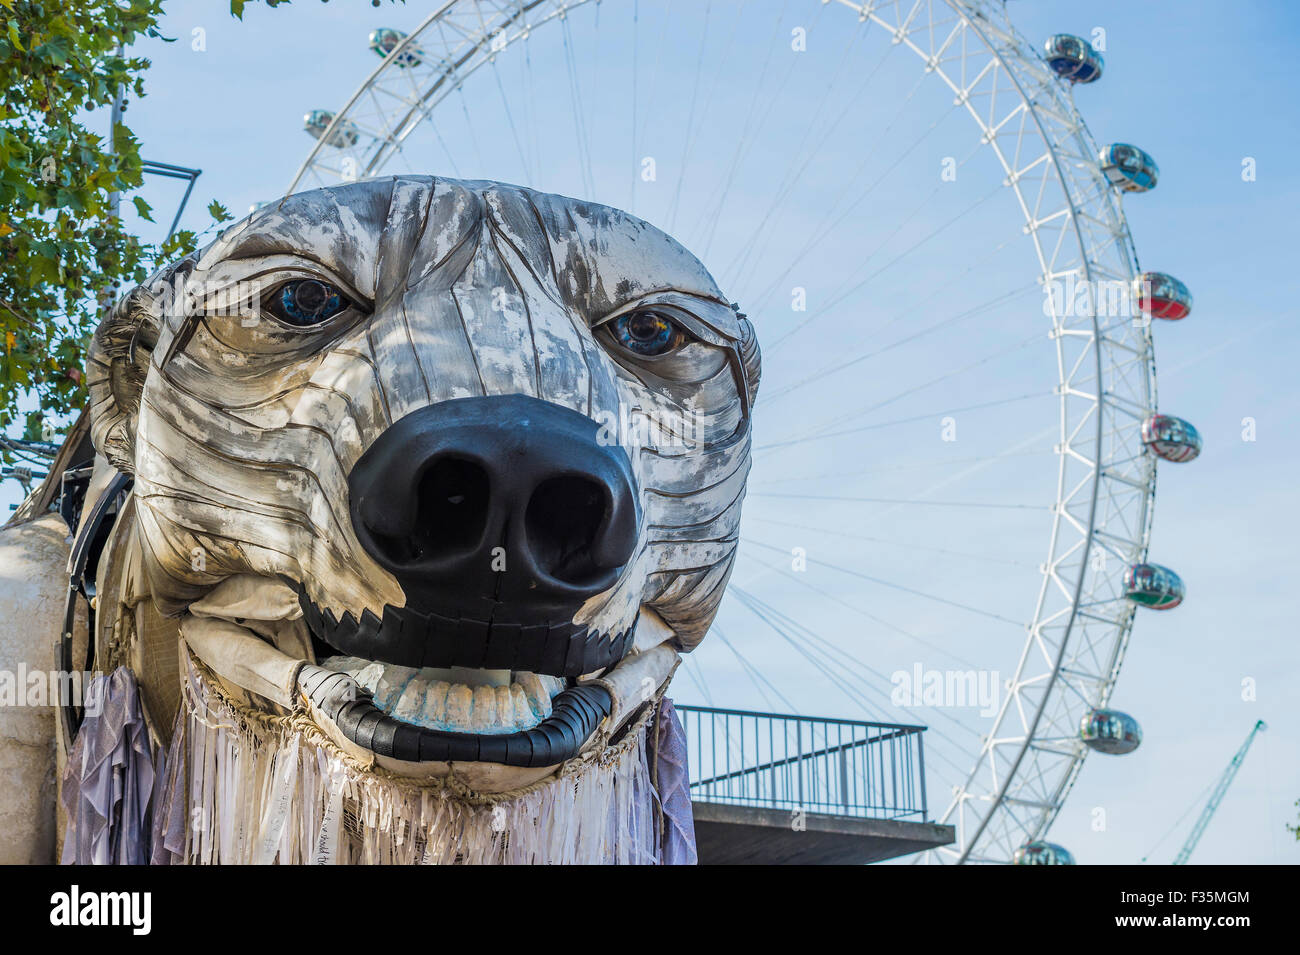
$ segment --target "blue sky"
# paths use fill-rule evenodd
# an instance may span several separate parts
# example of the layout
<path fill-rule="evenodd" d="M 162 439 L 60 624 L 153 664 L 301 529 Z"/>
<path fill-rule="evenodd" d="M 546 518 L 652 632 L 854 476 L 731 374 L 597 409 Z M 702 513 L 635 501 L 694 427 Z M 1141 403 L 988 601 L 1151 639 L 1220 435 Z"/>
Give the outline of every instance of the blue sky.
<path fill-rule="evenodd" d="M 878 671 L 850 677 L 874 685 L 844 694 L 796 647 L 730 599 L 714 634 L 687 663 L 674 686 L 679 702 L 928 723 L 931 809 L 937 813 L 986 720 L 973 710 L 902 713 L 888 704 L 889 674 L 898 669 L 976 666 L 1009 675 L 1024 639 L 1014 626 L 862 581 L 861 573 L 1020 621 L 1032 610 L 1054 482 L 1054 356 L 1045 336 L 1035 265 L 999 173 L 946 92 L 840 8 L 796 0 L 636 6 L 610 1 L 572 13 L 567 35 L 553 25 L 472 78 L 409 143 L 404 170 L 510 180 L 564 193 L 629 207 L 685 241 L 754 318 L 768 355 L 755 426 L 756 461 L 735 583 Z M 1140 613 L 1113 703 L 1141 719 L 1146 740 L 1134 756 L 1091 757 L 1052 834 L 1086 863 L 1171 860 L 1197 811 L 1173 825 L 1220 772 L 1256 718 L 1269 722 L 1194 857 L 1197 862 L 1295 863 L 1300 848 L 1283 829 L 1300 794 L 1300 714 L 1292 696 L 1300 676 L 1289 597 L 1294 589 L 1297 301 L 1300 277 L 1288 258 L 1300 191 L 1293 54 L 1300 9 L 1286 3 L 1012 1 L 1017 28 L 1037 44 L 1050 33 L 1106 31 L 1106 76 L 1075 96 L 1097 142 L 1133 141 L 1160 161 L 1159 188 L 1124 202 L 1143 267 L 1177 274 L 1196 296 L 1191 318 L 1155 328 L 1160 407 L 1199 426 L 1207 449 L 1194 464 L 1161 466 L 1151 557 L 1178 570 L 1190 588 L 1186 605 L 1168 614 Z M 149 159 L 203 168 L 184 224 L 203 227 L 202 205 L 216 197 L 238 214 L 281 193 L 313 142 L 300 128 L 308 108 L 337 108 L 377 62 L 365 41 L 373 26 L 413 27 L 421 6 L 298 3 L 272 11 L 251 3 L 241 24 L 213 2 L 170 4 L 163 30 L 178 42 L 150 44 L 149 94 L 126 113 Z M 932 493 L 976 506 L 944 508 L 776 497 L 798 493 L 903 500 Z M 839 417 L 865 431 L 773 449 Z M 152 180 L 144 192 L 166 223 L 181 189 Z M 783 571 L 795 546 L 815 561 L 798 581 Z M 941 186 L 938 171 L 946 156 L 961 161 L 958 181 Z M 851 371 L 820 375 L 837 357 L 868 356 Z M 942 417 L 955 417 L 958 441 L 938 441 Z M 643 157 L 656 159 L 657 181 L 637 179 Z M 953 321 L 912 344 L 895 344 L 916 330 Z M 807 53 L 789 50 L 793 28 L 807 31 Z M 791 310 L 793 288 L 805 289 L 808 312 Z M 1242 441 L 1242 419 L 1255 420 L 1258 440 Z M 971 357 L 1005 354 L 959 375 Z M 1242 181 L 1243 158 L 1255 159 L 1256 180 Z M 1093 830 L 1095 808 L 1106 809 L 1106 830 Z M 1241 699 L 1245 679 L 1255 681 L 1256 701 Z M 806 246 L 831 221 L 830 239 Z"/>

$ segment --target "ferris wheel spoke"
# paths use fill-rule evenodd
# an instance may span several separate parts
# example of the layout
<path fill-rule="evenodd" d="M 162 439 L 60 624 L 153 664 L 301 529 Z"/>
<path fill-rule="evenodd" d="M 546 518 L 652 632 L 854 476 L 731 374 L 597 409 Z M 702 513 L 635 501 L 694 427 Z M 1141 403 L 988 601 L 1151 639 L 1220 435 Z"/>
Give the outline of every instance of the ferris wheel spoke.
<path fill-rule="evenodd" d="M 1031 284 L 1002 294 L 982 303 L 873 350 L 821 368 L 799 380 L 778 390 L 770 396 L 765 396 L 765 403 L 769 408 L 772 403 L 805 386 L 823 381 L 828 377 L 900 347 L 914 342 L 941 329 L 948 329 L 961 322 L 986 313 L 990 310 L 1007 304 L 1030 291 L 1035 291 L 1035 286 Z M 872 332 L 873 336 L 896 321 L 891 320 Z"/>
<path fill-rule="evenodd" d="M 994 556 L 984 553 L 975 553 L 948 549 L 919 544 L 913 541 L 904 541 L 854 533 L 840 529 L 819 527 L 800 522 L 781 521 L 769 518 L 755 517 L 753 521 L 823 534 L 829 536 L 922 551 L 976 561 L 982 563 L 993 563 L 1009 566 L 1033 569 L 1033 565 L 1028 562 Z"/>
<path fill-rule="evenodd" d="M 594 5 L 594 36 L 591 43 L 593 53 L 590 59 L 590 79 L 586 88 L 594 91 L 599 89 L 606 72 L 602 65 L 602 56 L 605 46 L 601 40 L 601 14 L 605 5 L 598 0 Z M 598 97 L 594 95 L 590 99 L 590 106 L 586 126 L 590 136 L 592 131 L 598 129 L 597 122 L 597 107 Z"/>
<path fill-rule="evenodd" d="M 457 88 L 457 94 L 459 98 L 471 145 L 480 169 L 487 167 L 477 136 L 474 130 L 474 125 L 465 98 L 463 86 Z"/>
<path fill-rule="evenodd" d="M 781 702 L 786 711 L 798 715 L 800 712 L 797 706 L 793 703 L 765 676 L 747 659 L 726 635 L 722 628 L 715 623 L 710 628 L 710 633 L 718 636 L 736 658 L 765 702 L 772 710 L 776 709 L 764 688 L 765 685 Z"/>
<path fill-rule="evenodd" d="M 949 279 L 941 283 L 934 284 L 926 295 L 916 298 L 912 290 L 907 289 L 908 302 L 893 317 L 876 328 L 875 334 L 914 315 L 918 307 L 931 301 L 948 290 L 952 285 L 965 281 L 972 273 L 982 269 L 994 258 L 1015 240 L 1008 239 L 993 247 L 990 252 L 976 260 L 962 272 L 953 272 Z M 1002 295 L 963 311 L 961 315 L 977 314 L 981 310 L 1001 301 Z M 1020 291 L 1030 288 L 1040 290 L 1039 283 L 1033 282 L 1020 287 Z M 771 402 L 771 396 L 765 396 L 765 403 Z M 1005 295 L 1010 296 L 1017 290 L 1013 290 Z M 777 394 L 783 394 L 786 388 Z"/>
<path fill-rule="evenodd" d="M 816 234 L 810 239 L 785 272 L 761 294 L 759 300 L 762 304 L 785 279 L 793 269 L 795 264 L 799 263 L 826 240 L 834 229 L 839 225 L 881 180 L 878 180 L 861 196 L 841 212 L 825 231 Z M 931 192 L 908 214 L 901 217 L 893 230 L 882 238 L 877 244 L 858 264 L 858 268 L 864 267 L 910 223 L 916 221 L 922 212 L 946 187 L 942 178 Z M 950 109 L 930 125 L 916 142 L 914 148 L 922 143 L 949 117 L 956 112 Z M 955 165 L 958 170 L 979 152 L 979 144 Z M 836 301 L 845 285 L 841 285 L 830 293 L 828 301 Z M 804 324 L 812 320 L 811 316 Z"/>
<path fill-rule="evenodd" d="M 695 122 L 698 94 L 707 45 L 708 31 L 712 3 L 706 5 L 700 50 L 696 64 L 696 79 L 693 88 L 683 144 L 682 157 L 679 163 L 673 198 L 668 212 L 668 232 L 675 232 L 683 185 L 690 167 L 690 158 L 698 140 L 700 128 Z M 700 112 L 701 117 L 708 115 L 716 93 L 720 76 L 726 71 L 741 21 L 739 14 L 733 20 L 731 30 L 721 56 L 717 60 L 703 108 Z"/>
<path fill-rule="evenodd" d="M 860 687 L 849 682 L 843 675 L 827 664 L 823 651 L 800 641 L 776 622 L 768 611 L 759 608 L 743 588 L 736 588 L 735 592 L 739 601 L 784 639 L 798 654 L 817 669 L 853 703 L 866 711 L 869 716 L 878 720 L 883 720 L 883 715 L 867 698 Z"/>
<path fill-rule="evenodd" d="M 580 171 L 583 179 L 583 187 L 588 198 L 594 200 L 596 191 L 592 163 L 590 143 L 584 117 L 584 110 L 571 29 L 568 16 L 560 19 L 564 45 L 565 63 L 570 92 L 570 99 Z"/>
<path fill-rule="evenodd" d="M 660 88 L 660 73 L 663 55 L 663 51 L 668 47 L 667 40 L 668 30 L 672 8 L 672 0 L 667 0 L 664 6 L 663 25 L 655 49 L 654 65 L 649 82 L 649 89 L 653 91 Z M 644 141 L 641 128 L 634 123 L 633 128 L 633 139 L 634 145 Z M 630 211 L 636 212 L 635 193 L 636 176 L 632 179 L 634 184 L 633 203 Z M 645 129 L 651 128 L 647 120 L 654 115 L 653 111 L 648 111 L 645 123 Z M 640 153 L 637 149 L 634 156 L 633 169 L 640 160 Z M 661 100 L 652 95 L 649 102 L 653 105 Z M 636 112 L 634 107 L 634 117 Z"/>
<path fill-rule="evenodd" d="M 1017 621 L 999 614 L 900 584 L 889 581 L 832 563 L 812 558 L 807 558 L 808 562 L 892 589 L 912 594 L 934 602 L 945 604 L 984 617 L 1012 625 L 1022 630 L 1026 627 L 1023 621 Z M 787 553 L 785 549 L 747 537 L 742 537 L 743 542 L 781 553 Z M 1018 507 L 1018 505 L 1004 505 L 1008 507 Z"/>
<path fill-rule="evenodd" d="M 789 0 L 784 0 L 780 16 L 774 19 L 773 32 L 767 43 L 767 52 L 757 80 L 751 84 L 751 99 L 724 177 L 724 185 L 715 203 L 703 207 L 701 221 L 694 231 L 699 232 L 701 226 L 706 226 L 708 231 L 703 240 L 701 258 L 707 262 L 729 196 L 737 174 L 756 138 L 775 108 L 775 97 L 769 97 L 768 107 L 759 120 L 757 126 L 753 125 L 754 116 L 765 87 L 765 83 L 773 58 L 778 47 L 778 40 Z M 780 84 L 783 88 L 794 68 L 794 62 L 792 58 Z"/>
<path fill-rule="evenodd" d="M 711 692 L 709 691 L 700 667 L 697 662 L 697 658 L 687 655 L 681 669 L 695 684 L 700 693 L 710 707 L 715 705 Z"/>
<path fill-rule="evenodd" d="M 887 701 L 882 705 L 893 706 L 891 692 L 883 689 L 882 684 L 893 685 L 890 679 L 835 643 L 771 605 L 743 587 L 738 587 L 736 596 L 742 604 L 781 635 L 806 659 L 819 661 L 830 666 L 848 694 L 873 715 L 888 721 L 889 711 L 878 712 L 863 694 L 869 690 Z M 961 731 L 978 737 L 979 732 L 941 709 L 931 708 L 938 715 L 952 723 Z M 966 746 L 941 732 L 935 731 L 944 739 L 959 750 L 965 758 L 973 755 Z M 844 679 L 844 673 L 858 677 L 858 683 L 850 683 Z M 902 706 L 901 710 L 913 717 L 913 707 Z"/>
<path fill-rule="evenodd" d="M 1025 401 L 1050 397 L 1052 392 L 1038 392 L 987 401 L 965 406 L 924 413 L 882 422 L 877 422 L 803 438 L 792 439 L 759 445 L 754 448 L 755 452 L 774 449 L 807 443 L 811 441 L 827 439 L 925 421 L 933 421 L 949 416 L 992 408 Z"/>
<path fill-rule="evenodd" d="M 993 502 L 939 501 L 922 498 L 888 498 L 842 495 L 828 495 L 763 492 L 755 492 L 752 496 L 788 499 L 835 501 L 845 502 L 948 507 L 981 509 L 1050 510 L 1051 505 L 1035 505 Z"/>
<path fill-rule="evenodd" d="M 523 145 L 508 100 L 497 63 L 493 60 L 491 71 L 497 87 L 510 131 L 519 156 L 521 168 L 527 181 L 536 181 L 533 177 Z"/>
<path fill-rule="evenodd" d="M 1032 450 L 1022 450 L 951 459 L 947 458 L 855 470 L 823 471 L 815 474 L 795 475 L 776 478 L 765 478 L 749 482 L 749 487 L 764 487 L 789 483 L 807 484 L 824 480 L 838 480 L 905 471 L 929 469 L 939 467 L 948 468 L 957 465 L 989 463 L 1016 458 L 1056 455 L 1056 451 L 1051 446 Z"/>
<path fill-rule="evenodd" d="M 854 48 L 870 27 L 869 22 L 864 28 L 853 31 L 828 80 L 824 85 L 822 94 L 815 109 L 811 111 L 802 136 L 784 175 L 781 179 L 768 211 L 773 223 L 800 182 L 809 165 L 849 115 L 855 102 L 859 100 L 871 81 L 871 75 L 866 78 L 855 95 L 848 98 L 845 105 L 825 130 L 820 133 L 820 138 L 811 149 L 807 146 L 823 110 L 828 104 Z M 756 268 L 763 260 L 774 234 L 779 230 L 763 230 L 768 216 L 754 233 L 763 237 L 761 242 L 751 244 L 745 248 L 734 273 L 734 283 L 740 287 L 748 287 L 749 281 L 745 275 L 747 263 Z"/>
<path fill-rule="evenodd" d="M 901 391 L 889 397 L 839 416 L 813 429 L 799 438 L 788 439 L 784 442 L 765 445 L 764 448 L 769 449 L 804 443 L 821 438 L 829 429 L 842 422 L 854 419 L 887 406 L 901 399 L 967 373 L 1013 353 L 1042 340 L 1042 334 L 1035 334 L 1013 345 L 932 379 Z"/>
<path fill-rule="evenodd" d="M 1093 658 L 1089 661 L 1096 672 L 1080 670 L 1080 661 L 1077 656 L 1068 663 L 1062 666 L 1059 672 L 1062 677 L 1076 684 L 1089 684 L 1095 687 L 1104 685 L 1109 676 L 1101 672 L 1101 662 L 1096 653 L 1090 650 L 1089 656 Z M 1090 696 L 1084 693 L 1085 700 L 1091 700 Z"/>
<path fill-rule="evenodd" d="M 827 304 L 827 309 L 832 308 L 841 301 L 861 290 L 911 254 L 917 251 L 965 217 L 1000 193 L 1004 187 L 1000 184 L 979 199 L 969 205 L 961 211 L 876 270 L 860 280 L 846 290 L 838 294 L 833 293 Z"/>
<path fill-rule="evenodd" d="M 951 650 L 930 642 L 916 634 L 886 620 L 812 584 L 802 577 L 797 576 L 783 568 L 759 560 L 751 554 L 749 557 L 769 572 L 775 573 L 840 605 L 851 611 L 928 649 L 941 654 L 970 668 L 976 668 L 974 664 L 966 660 Z"/>
<path fill-rule="evenodd" d="M 870 183 L 865 191 L 849 207 L 854 209 L 903 162 L 954 111 L 950 110 L 934 122 L 877 178 Z M 753 252 L 751 244 L 740 251 L 722 272 L 729 284 L 739 284 L 740 275 Z M 908 95 L 900 105 L 895 116 L 895 122 L 904 114 L 913 97 L 923 87 L 924 77 L 917 80 Z M 767 211 L 755 230 L 756 234 L 763 233 L 776 210 L 775 202 Z M 849 181 L 858 181 L 870 160 L 871 156 L 865 156 Z M 874 70 L 866 79 L 859 93 L 865 89 L 874 75 Z M 775 348 L 788 335 L 774 341 L 770 347 Z M 892 122 L 884 136 L 892 129 Z M 877 69 L 884 65 L 883 58 Z M 842 215 L 836 222 L 842 221 Z"/>
<path fill-rule="evenodd" d="M 778 187 L 760 222 L 754 230 L 754 235 L 765 235 L 769 224 L 783 207 L 786 200 L 800 180 L 801 175 L 807 164 L 807 160 L 801 162 L 803 146 L 812 132 L 812 127 L 816 119 L 815 114 L 809 120 L 799 141 L 799 150 L 791 158 L 778 182 Z M 747 264 L 754 254 L 756 244 L 751 242 L 742 247 L 723 269 L 721 274 L 729 285 L 743 287 L 740 280 Z M 824 94 L 816 112 L 820 113 L 842 69 L 844 61 L 842 56 L 835 76 L 826 84 Z M 859 99 L 868 87 L 876 74 L 874 69 L 865 79 L 850 100 Z M 767 115 L 772 115 L 777 100 L 773 97 Z M 786 70 L 786 81 L 794 69 L 794 60 Z M 810 29 L 814 31 L 822 13 L 820 10 Z M 899 107 L 898 116 L 904 114 L 906 102 Z M 834 126 L 844 119 L 846 111 L 841 113 Z M 918 81 L 912 93 L 922 84 Z M 857 37 L 850 39 L 850 48 Z"/>
<path fill-rule="evenodd" d="M 635 173 L 639 162 L 638 137 L 638 118 L 639 100 L 638 95 L 640 32 L 640 0 L 633 0 L 632 10 L 631 71 L 630 122 L 630 137 L 631 153 L 628 168 L 631 172 L 628 178 L 628 196 L 627 209 L 635 214 L 636 200 L 636 185 L 638 177 Z"/>
<path fill-rule="evenodd" d="M 535 84 L 532 64 L 531 27 L 524 23 L 517 42 L 521 50 L 517 67 L 517 101 L 521 108 L 521 121 L 528 167 L 534 176 L 532 183 L 539 187 L 545 182 L 545 174 L 542 160 L 540 140 L 534 122 L 536 111 Z M 517 19 L 523 21 L 522 10 Z"/>
<path fill-rule="evenodd" d="M 786 642 L 798 654 L 817 669 L 847 697 L 868 713 L 884 722 L 892 722 L 890 711 L 879 712 L 866 696 L 864 691 L 870 690 L 885 698 L 887 706 L 894 707 L 890 692 L 877 687 L 876 681 L 892 684 L 888 679 L 836 645 L 740 587 L 736 592 L 739 601 Z M 970 749 L 941 730 L 931 726 L 931 732 L 950 746 L 967 762 L 975 756 Z M 962 731 L 979 735 L 975 730 L 941 709 L 933 709 L 934 713 L 953 723 Z M 959 764 L 943 755 L 942 751 L 936 749 L 934 753 L 960 772 Z M 912 718 L 917 718 L 909 707 L 897 707 Z M 846 678 L 846 674 L 859 677 L 856 683 Z"/>
<path fill-rule="evenodd" d="M 805 659 L 808 655 L 793 634 L 802 632 L 807 640 L 813 641 L 819 646 L 809 649 L 820 649 L 834 672 L 859 668 L 862 672 L 860 686 L 872 689 L 882 696 L 888 697 L 888 705 L 895 706 L 891 693 L 875 689 L 874 680 L 893 685 L 892 681 L 837 645 L 760 600 L 743 585 L 736 584 L 737 597 L 753 612 L 790 643 Z M 932 708 L 933 715 L 948 721 L 964 733 L 980 736 L 980 731 L 955 717 L 941 708 Z M 936 728 L 935 734 L 955 747 L 969 764 L 974 755 L 969 748 Z M 913 636 L 916 641 L 927 648 L 934 649 L 973 671 L 979 668 L 941 648 L 934 647 L 925 641 Z M 845 603 L 826 591 L 813 587 L 815 591 L 840 603 Z M 900 706 L 904 712 L 916 719 L 910 707 Z M 784 633 L 778 621 L 783 621 L 792 633 Z M 858 608 L 845 604 L 851 609 L 870 617 Z M 867 703 L 863 707 L 871 713 L 873 708 Z"/>
<path fill-rule="evenodd" d="M 1058 679 L 1063 687 L 1074 696 L 1080 707 L 1087 710 L 1093 705 L 1091 701 L 1096 696 L 1085 691 L 1079 686 L 1082 675 L 1074 672 L 1069 666 L 1062 665 L 1058 670 Z M 1065 741 L 1078 745 L 1078 738 L 1074 727 L 1069 727 L 1066 731 Z M 1103 678 L 1097 682 L 1105 682 Z"/>
<path fill-rule="evenodd" d="M 838 226 L 856 210 L 894 170 L 938 129 L 948 117 L 952 116 L 957 110 L 946 110 L 944 114 L 931 123 L 915 142 L 876 179 L 857 198 L 843 208 L 839 209 L 839 214 L 828 213 L 819 224 L 800 249 L 790 260 L 786 268 L 757 296 L 760 304 L 772 296 L 790 274 L 828 238 Z M 900 222 L 897 229 L 867 256 L 869 260 L 907 221 L 906 216 Z M 944 185 L 940 185 L 919 205 L 918 210 L 923 208 L 940 192 Z M 866 168 L 866 158 L 852 179 L 855 183 Z M 957 165 L 965 165 L 967 159 L 979 152 L 977 148 Z M 919 83 L 912 92 L 920 89 Z M 784 339 L 778 339 L 774 345 L 779 343 Z"/>

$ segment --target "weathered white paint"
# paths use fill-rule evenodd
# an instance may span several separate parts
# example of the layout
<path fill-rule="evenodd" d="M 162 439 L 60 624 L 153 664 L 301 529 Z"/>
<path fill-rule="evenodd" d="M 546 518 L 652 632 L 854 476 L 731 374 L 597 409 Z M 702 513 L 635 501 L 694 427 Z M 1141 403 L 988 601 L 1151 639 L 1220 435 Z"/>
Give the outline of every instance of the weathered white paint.
<path fill-rule="evenodd" d="M 49 863 L 55 862 L 55 727 L 53 707 L 35 704 L 27 678 L 19 682 L 20 674 L 45 681 L 46 689 L 55 666 L 55 642 L 62 625 L 67 584 L 65 570 L 70 548 L 67 526 L 58 514 L 47 514 L 33 520 L 0 528 L 0 679 L 9 682 L 0 705 L 0 864 Z"/>
<path fill-rule="evenodd" d="M 302 583 L 317 604 L 340 615 L 406 604 L 399 582 L 365 554 L 348 515 L 348 476 L 353 465 L 393 422 L 421 407 L 464 396 L 524 394 L 631 428 L 626 441 L 642 512 L 638 549 L 613 587 L 587 601 L 574 618 L 602 633 L 620 633 L 641 613 L 634 653 L 600 678 L 614 695 L 616 714 L 587 747 L 604 746 L 610 730 L 667 685 L 679 656 L 702 639 L 718 607 L 734 557 L 749 459 L 749 414 L 758 384 L 759 358 L 752 326 L 733 309 L 700 262 L 665 233 L 619 210 L 500 184 L 402 176 L 298 194 L 256 211 L 197 254 L 162 270 L 118 303 L 96 333 L 87 371 L 96 449 L 135 479 L 123 605 L 100 609 L 107 621 L 142 599 L 178 620 L 193 652 L 232 687 L 250 692 L 253 703 L 295 706 L 296 666 L 313 655 L 300 614 L 282 577 Z M 257 307 L 286 281 L 313 277 L 342 288 L 360 307 L 315 328 L 291 328 Z M 641 359 L 613 345 L 607 322 L 649 303 L 672 310 L 693 340 L 670 355 Z M 502 791 L 537 773 L 481 764 L 468 770 L 477 789 Z M 33 568 L 38 588 L 64 586 L 60 573 Z M 392 766 L 412 775 L 447 773 L 446 764 Z M 495 691 L 487 678 L 450 686 L 483 696 Z M 320 727 L 344 749 L 358 755 L 328 724 Z M 56 625 L 35 639 L 49 651 Z"/>

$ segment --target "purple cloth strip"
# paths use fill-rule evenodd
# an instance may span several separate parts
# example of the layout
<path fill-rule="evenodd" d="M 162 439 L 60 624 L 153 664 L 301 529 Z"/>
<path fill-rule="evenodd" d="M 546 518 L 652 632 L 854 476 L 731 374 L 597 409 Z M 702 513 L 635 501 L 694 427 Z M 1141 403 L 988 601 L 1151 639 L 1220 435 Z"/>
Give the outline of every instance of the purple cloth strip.
<path fill-rule="evenodd" d="M 137 682 L 131 670 L 120 666 L 111 676 L 93 676 L 85 696 L 85 717 L 69 755 L 62 786 L 62 804 L 67 823 L 61 862 L 65 864 L 144 864 L 150 862 L 151 820 L 156 781 L 153 754 L 141 708 Z"/>
<path fill-rule="evenodd" d="M 670 698 L 665 697 L 660 703 L 653 731 L 647 739 L 657 796 L 663 818 L 659 855 L 659 863 L 667 865 L 696 865 L 698 861 L 690 791 L 687 743 L 685 732 Z"/>

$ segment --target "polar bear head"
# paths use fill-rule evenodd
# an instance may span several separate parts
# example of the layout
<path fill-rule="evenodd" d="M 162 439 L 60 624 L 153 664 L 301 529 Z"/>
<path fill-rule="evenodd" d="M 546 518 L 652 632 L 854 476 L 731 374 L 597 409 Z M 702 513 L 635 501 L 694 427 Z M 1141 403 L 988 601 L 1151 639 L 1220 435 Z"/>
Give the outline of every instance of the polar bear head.
<path fill-rule="evenodd" d="M 575 753 L 610 714 L 612 677 L 656 643 L 683 651 L 699 643 L 717 609 L 732 564 L 749 460 L 750 412 L 760 373 L 755 333 L 696 258 L 665 233 L 617 209 L 492 182 L 401 175 L 297 194 L 254 212 L 201 251 L 161 271 L 118 303 L 96 333 L 88 376 L 95 446 L 118 468 L 133 474 L 142 567 L 157 608 L 177 617 L 200 659 L 247 634 L 296 662 L 286 695 L 310 698 L 314 714 L 358 746 L 401 761 L 474 760 L 528 766 L 552 765 Z M 293 609 L 270 628 L 250 622 L 275 617 L 287 598 Z"/>

